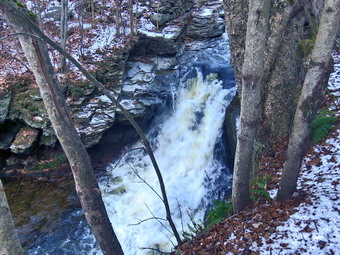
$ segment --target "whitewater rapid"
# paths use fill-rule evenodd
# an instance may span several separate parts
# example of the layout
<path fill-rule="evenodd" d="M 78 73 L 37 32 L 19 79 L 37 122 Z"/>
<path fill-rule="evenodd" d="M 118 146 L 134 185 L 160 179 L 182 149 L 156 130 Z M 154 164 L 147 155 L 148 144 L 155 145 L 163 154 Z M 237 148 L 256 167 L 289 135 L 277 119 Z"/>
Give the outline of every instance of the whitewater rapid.
<path fill-rule="evenodd" d="M 229 47 L 227 38 L 224 36 L 204 42 L 189 43 L 179 59 L 177 78 L 166 84 L 166 89 L 173 104 L 167 106 L 163 113 L 156 116 L 150 125 L 147 135 L 163 176 L 174 222 L 180 234 L 188 230 L 188 224 L 192 225 L 192 221 L 202 223 L 207 210 L 214 199 L 223 199 L 230 194 L 231 184 L 231 176 L 226 148 L 224 132 L 225 124 L 225 111 L 236 93 L 235 81 L 229 59 Z M 106 175 L 100 179 L 99 183 L 110 220 L 126 255 L 144 254 L 157 254 L 153 249 L 165 252 L 171 251 L 177 243 L 165 218 L 165 211 L 161 198 L 156 194 L 161 194 L 155 172 L 146 153 L 142 148 L 142 144 L 138 142 L 132 146 L 126 147 L 121 158 L 113 162 L 108 166 Z M 66 214 L 63 220 L 59 224 L 56 231 L 39 240 L 29 251 L 29 255 L 62 255 L 66 254 L 75 255 L 98 255 L 102 253 L 84 219 L 83 212 L 79 209 Z"/>
<path fill-rule="evenodd" d="M 160 117 L 162 124 L 155 125 L 150 134 L 159 134 L 155 137 L 148 135 L 155 148 L 154 153 L 163 176 L 174 222 L 179 232 L 187 231 L 188 226 L 193 219 L 196 223 L 202 221 L 208 204 L 213 197 L 215 182 L 223 171 L 228 171 L 224 162 L 219 162 L 214 156 L 214 149 L 222 135 L 225 111 L 236 92 L 236 88 L 224 89 L 221 82 L 216 79 L 214 74 L 209 75 L 203 79 L 202 73 L 198 71 L 196 76 L 180 86 L 174 105 L 174 112 Z M 140 143 L 137 143 L 134 147 L 126 149 L 123 157 L 109 166 L 110 176 L 101 179 L 100 184 L 106 206 L 111 222 L 124 250 L 125 254 L 153 254 L 151 250 L 141 248 L 152 248 L 164 251 L 170 251 L 177 242 L 171 233 L 171 229 L 165 219 L 165 209 L 159 196 L 160 192 L 158 181 L 154 170 Z M 231 175 L 227 175 L 229 179 L 225 179 L 225 183 L 230 183 Z"/>

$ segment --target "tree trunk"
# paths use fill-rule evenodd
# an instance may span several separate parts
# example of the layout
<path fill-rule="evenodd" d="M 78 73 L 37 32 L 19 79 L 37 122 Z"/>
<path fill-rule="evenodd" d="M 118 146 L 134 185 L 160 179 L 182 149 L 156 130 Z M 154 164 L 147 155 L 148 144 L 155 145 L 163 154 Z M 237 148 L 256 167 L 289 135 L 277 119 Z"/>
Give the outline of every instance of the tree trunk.
<path fill-rule="evenodd" d="M 134 22 L 133 7 L 133 0 L 129 0 L 129 8 L 130 24 L 130 35 L 133 36 L 135 34 L 134 29 Z"/>
<path fill-rule="evenodd" d="M 280 201 L 289 199 L 295 190 L 302 160 L 308 148 L 310 133 L 310 124 L 320 106 L 325 93 L 329 76 L 329 66 L 331 63 L 331 51 L 333 47 L 335 38 L 339 27 L 340 17 L 340 4 L 339 0 L 326 0 L 321 19 L 320 25 L 311 58 L 310 65 L 307 72 L 296 111 L 292 130 L 286 155 L 286 160 L 284 164 L 283 172 L 280 183 L 277 198 Z"/>
<path fill-rule="evenodd" d="M 0 179 L 0 255 L 21 255 L 25 253 L 22 248 L 16 233 L 15 227 L 13 222 L 11 214 L 7 201 L 3 185 Z"/>
<path fill-rule="evenodd" d="M 243 210 L 250 203 L 249 188 L 249 181 L 250 171 L 252 167 L 252 160 L 254 140 L 257 132 L 261 115 L 261 109 L 263 88 L 263 84 L 262 80 L 263 76 L 264 58 L 268 28 L 268 24 L 270 7 L 270 0 L 249 1 L 249 12 L 248 16 L 246 40 L 244 62 L 242 72 L 242 86 L 241 109 L 241 116 L 240 129 L 238 136 L 234 167 L 232 195 L 233 208 L 235 212 Z"/>
<path fill-rule="evenodd" d="M 39 28 L 43 31 L 43 25 L 41 13 L 40 1 L 39 0 L 35 0 L 34 2 L 36 6 L 37 10 L 37 15 Z"/>
<path fill-rule="evenodd" d="M 76 190 L 82 205 L 87 221 L 91 228 L 94 235 L 104 254 L 124 254 L 110 223 L 92 167 L 91 163 L 85 148 L 77 132 L 72 123 L 57 79 L 46 48 L 42 41 L 33 36 L 26 35 L 36 33 L 29 28 L 26 19 L 29 16 L 24 17 L 15 4 L 9 0 L 4 0 L 0 2 L 0 13 L 17 33 L 22 33 L 19 37 L 22 47 L 34 73 L 43 100 L 48 114 L 57 137 L 69 161 L 73 174 L 76 186 Z"/>
<path fill-rule="evenodd" d="M 68 0 L 62 0 L 61 3 L 61 42 L 61 46 L 64 50 L 66 49 L 67 33 L 67 28 L 68 4 Z M 61 56 L 60 71 L 63 73 L 67 72 L 66 71 L 66 59 L 62 54 Z"/>
<path fill-rule="evenodd" d="M 115 0 L 115 11 L 116 21 L 115 19 L 116 23 L 115 21 L 116 25 L 116 35 L 119 36 L 121 35 L 120 26 L 120 2 L 119 0 Z"/>

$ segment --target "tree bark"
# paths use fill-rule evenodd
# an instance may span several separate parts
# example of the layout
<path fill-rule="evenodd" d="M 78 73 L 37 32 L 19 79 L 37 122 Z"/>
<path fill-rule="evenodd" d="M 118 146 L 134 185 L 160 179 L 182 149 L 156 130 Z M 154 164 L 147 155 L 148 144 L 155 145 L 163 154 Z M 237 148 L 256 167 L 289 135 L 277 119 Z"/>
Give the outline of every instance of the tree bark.
<path fill-rule="evenodd" d="M 281 201 L 289 199 L 295 190 L 297 185 L 297 181 L 303 157 L 308 149 L 310 133 L 310 124 L 320 106 L 325 93 L 329 76 L 329 66 L 331 63 L 331 51 L 334 45 L 336 35 L 339 28 L 340 16 L 340 4 L 339 0 L 326 0 L 321 19 L 319 28 L 307 74 L 306 75 L 301 94 L 296 111 L 292 130 L 286 155 L 286 160 L 284 164 L 283 171 L 278 191 L 277 200 Z"/>
<path fill-rule="evenodd" d="M 238 136 L 235 158 L 233 179 L 232 200 L 234 211 L 238 212 L 244 209 L 250 203 L 249 186 L 249 181 L 250 171 L 252 167 L 252 160 L 254 140 L 257 132 L 261 115 L 261 109 L 263 88 L 263 84 L 262 80 L 263 76 L 264 58 L 268 28 L 268 24 L 270 8 L 270 0 L 258 0 L 249 2 L 249 9 L 244 60 L 242 72 L 241 116 L 240 129 Z"/>
<path fill-rule="evenodd" d="M 37 10 L 37 15 L 39 28 L 43 31 L 43 23 L 41 13 L 40 1 L 39 0 L 35 0 L 34 2 L 36 6 Z"/>
<path fill-rule="evenodd" d="M 129 8 L 130 24 L 130 35 L 133 36 L 135 34 L 134 29 L 134 22 L 133 7 L 133 0 L 129 0 Z"/>
<path fill-rule="evenodd" d="M 0 179 L 0 255 L 20 255 L 24 254 L 24 252 L 19 241 L 12 218 L 10 210 L 7 201 L 6 196 L 3 185 Z"/>
<path fill-rule="evenodd" d="M 76 190 L 84 210 L 85 216 L 91 228 L 94 235 L 104 254 L 112 255 L 115 254 L 124 254 L 110 223 L 92 167 L 89 157 L 83 144 L 77 132 L 72 123 L 57 79 L 46 48 L 43 42 L 35 37 L 26 34 L 36 35 L 35 33 L 28 25 L 27 20 L 28 16 L 19 10 L 13 2 L 9 0 L 4 0 L 0 2 L 0 13 L 16 32 L 21 34 L 19 38 L 22 47 L 34 73 L 43 100 L 48 114 L 57 137 L 69 161 L 73 174 L 76 186 Z"/>
<path fill-rule="evenodd" d="M 116 21 L 115 19 L 116 23 L 116 35 L 119 36 L 121 35 L 121 31 L 119 30 L 121 29 L 120 25 L 121 27 L 120 22 L 121 24 L 120 19 L 120 2 L 119 0 L 115 0 L 115 11 Z"/>
<path fill-rule="evenodd" d="M 64 50 L 66 49 L 67 33 L 67 28 L 68 4 L 68 0 L 62 0 L 61 3 L 61 27 L 60 25 L 61 31 L 61 46 Z M 61 55 L 60 71 L 63 73 L 67 72 L 66 71 L 66 60 L 65 56 Z"/>

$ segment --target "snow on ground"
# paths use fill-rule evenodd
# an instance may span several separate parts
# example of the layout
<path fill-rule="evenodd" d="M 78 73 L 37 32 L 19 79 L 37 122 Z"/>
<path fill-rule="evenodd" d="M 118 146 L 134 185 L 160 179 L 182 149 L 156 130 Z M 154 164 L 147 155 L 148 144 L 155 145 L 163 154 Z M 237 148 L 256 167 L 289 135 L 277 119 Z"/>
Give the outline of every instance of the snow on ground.
<path fill-rule="evenodd" d="M 340 169 L 340 130 L 339 128 L 332 133 L 328 139 L 320 144 L 314 146 L 312 152 L 307 155 L 298 182 L 298 192 L 304 191 L 308 193 L 310 200 L 300 205 L 295 213 L 291 215 L 283 225 L 277 227 L 274 233 L 268 237 L 275 242 L 267 244 L 263 237 L 263 246 L 259 247 L 254 242 L 251 248 L 253 250 L 257 250 L 262 254 L 340 254 L 340 201 L 339 197 Z M 340 54 L 333 54 L 335 71 L 330 76 L 328 89 L 335 98 L 334 102 L 330 107 L 331 110 L 337 110 L 336 114 L 339 115 L 340 97 Z"/>
<path fill-rule="evenodd" d="M 265 240 L 263 239 L 264 246 L 258 247 L 254 243 L 251 249 L 260 251 L 261 254 L 339 254 L 340 248 L 340 202 L 339 198 L 340 166 L 340 130 L 336 130 L 334 136 L 328 139 L 320 145 L 315 146 L 314 153 L 321 155 L 316 165 L 310 165 L 307 163 L 315 160 L 315 154 L 307 155 L 306 164 L 303 168 L 299 180 L 298 189 L 308 192 L 310 196 L 310 201 L 300 204 L 296 212 L 290 216 L 283 226 L 278 226 L 275 231 L 270 237 L 274 242 L 270 244 L 266 244 Z"/>

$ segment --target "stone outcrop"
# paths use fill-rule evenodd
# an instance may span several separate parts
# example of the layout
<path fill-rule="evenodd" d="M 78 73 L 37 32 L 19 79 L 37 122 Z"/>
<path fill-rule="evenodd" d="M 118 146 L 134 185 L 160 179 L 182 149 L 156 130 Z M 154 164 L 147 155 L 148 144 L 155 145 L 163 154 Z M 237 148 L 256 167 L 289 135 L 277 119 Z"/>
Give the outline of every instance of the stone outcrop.
<path fill-rule="evenodd" d="M 191 9 L 194 5 L 194 1 L 192 0 L 162 0 L 158 1 L 151 1 L 151 8 L 153 9 L 153 13 L 150 17 L 150 21 L 157 27 L 161 27 L 163 26 L 168 22 L 172 20 L 176 19 L 181 16 L 186 12 L 190 11 Z"/>
<path fill-rule="evenodd" d="M 221 35 L 225 30 L 224 15 L 223 6 L 221 5 L 219 0 L 213 1 L 207 1 L 201 8 L 197 8 L 191 15 L 187 35 L 194 39 L 200 39 L 216 37 Z"/>
<path fill-rule="evenodd" d="M 166 26 L 157 28 L 150 23 L 138 32 L 139 39 L 127 48 L 104 57 L 103 61 L 97 63 L 98 67 L 95 76 L 100 81 L 114 94 L 121 103 L 144 128 L 160 109 L 172 101 L 173 91 L 180 82 L 181 77 L 187 70 L 185 61 L 191 62 L 190 58 L 181 63 L 177 60 L 183 51 L 185 38 L 194 42 L 186 47 L 193 51 L 206 47 L 214 47 L 219 43 L 215 41 L 209 46 L 204 43 L 195 43 L 195 41 L 221 36 L 224 31 L 224 23 L 221 18 L 222 8 L 220 1 L 202 1 L 194 5 L 194 1 L 186 1 L 162 0 L 160 6 L 152 5 L 153 14 L 161 14 L 168 15 Z M 37 87 L 32 82 L 32 76 L 23 75 L 20 81 L 14 85 L 12 92 L 0 97 L 1 110 L 0 115 L 0 137 L 5 137 L 0 144 L 0 149 L 13 152 L 17 154 L 26 154 L 36 146 L 43 146 L 53 147 L 58 143 L 50 123 Z M 135 138 L 135 133 L 128 128 L 129 123 L 124 116 L 106 97 L 102 95 L 88 82 L 72 83 L 73 82 L 61 84 L 74 123 L 86 147 L 90 148 L 98 143 L 102 144 L 101 139 L 106 132 L 110 133 L 110 138 L 119 143 L 130 141 Z M 212 56 L 220 57 L 212 52 L 199 58 L 210 61 L 200 68 L 207 73 L 213 71 L 219 74 L 221 80 L 232 73 L 226 72 L 215 66 Z M 19 127 L 30 130 L 32 134 L 24 139 Z M 2 122 L 11 121 L 11 129 L 7 126 L 6 131 Z M 154 22 L 154 18 L 151 14 L 148 21 Z M 108 131 L 116 128 L 117 132 Z M 231 74 L 230 83 L 233 78 Z"/>

